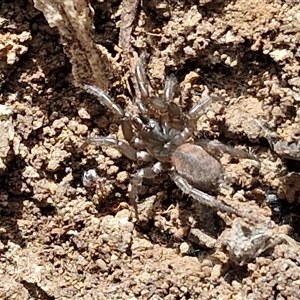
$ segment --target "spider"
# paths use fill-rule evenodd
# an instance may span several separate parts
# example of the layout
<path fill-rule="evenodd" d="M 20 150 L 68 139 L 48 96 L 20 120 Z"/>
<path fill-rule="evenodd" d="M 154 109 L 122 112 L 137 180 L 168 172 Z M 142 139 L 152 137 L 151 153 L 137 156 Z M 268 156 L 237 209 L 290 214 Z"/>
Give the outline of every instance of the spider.
<path fill-rule="evenodd" d="M 170 177 L 183 192 L 203 204 L 231 214 L 244 217 L 249 215 L 244 212 L 239 211 L 219 201 L 213 196 L 208 193 L 215 190 L 225 179 L 221 163 L 209 153 L 216 153 L 225 152 L 238 157 L 255 159 L 252 155 L 216 141 L 202 142 L 202 146 L 196 144 L 193 136 L 197 120 L 203 113 L 205 107 L 210 100 L 209 98 L 194 105 L 187 113 L 183 113 L 177 104 L 173 101 L 177 85 L 177 81 L 174 75 L 168 76 L 165 81 L 163 96 L 151 95 L 149 91 L 150 82 L 148 82 L 143 59 L 139 58 L 136 63 L 135 74 L 138 96 L 134 96 L 132 101 L 139 111 L 135 116 L 124 110 L 118 105 L 102 90 L 92 85 L 84 84 L 84 90 L 98 97 L 99 101 L 119 117 L 125 141 L 109 136 L 94 136 L 89 138 L 87 143 L 108 147 L 115 147 L 124 155 L 131 160 L 136 161 L 154 162 L 152 166 L 139 169 L 132 177 L 129 198 L 133 203 L 137 202 L 139 189 L 144 178 L 151 179 L 163 172 L 168 172 Z"/>

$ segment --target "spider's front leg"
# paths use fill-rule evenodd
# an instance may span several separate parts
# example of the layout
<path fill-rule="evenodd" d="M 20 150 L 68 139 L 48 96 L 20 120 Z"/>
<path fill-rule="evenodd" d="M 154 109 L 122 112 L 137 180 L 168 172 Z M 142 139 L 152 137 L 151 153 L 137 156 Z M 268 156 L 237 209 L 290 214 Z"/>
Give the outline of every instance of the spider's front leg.
<path fill-rule="evenodd" d="M 97 87 L 91 85 L 85 84 L 83 84 L 84 89 L 89 93 L 97 97 L 98 98 L 100 103 L 104 105 L 113 112 L 113 113 L 122 118 L 125 117 L 125 113 L 123 109 L 112 100 L 112 98 L 107 95 L 104 91 Z"/>
<path fill-rule="evenodd" d="M 115 138 L 111 137 L 97 136 L 93 136 L 88 139 L 85 144 L 93 144 L 97 146 L 112 147 L 117 149 L 124 155 L 128 158 L 133 161 L 137 161 L 137 151 L 132 147 L 126 143 L 123 142 Z"/>
<path fill-rule="evenodd" d="M 113 101 L 113 99 L 102 90 L 101 89 L 91 85 L 85 84 L 83 84 L 84 89 L 91 94 L 97 97 L 100 103 L 104 105 L 120 118 L 121 122 L 122 130 L 124 137 L 128 142 L 132 141 L 134 137 L 134 133 L 132 125 L 131 118 L 130 114 L 126 113 L 125 112 L 122 108 Z M 123 145 L 119 147 L 122 149 Z"/>
<path fill-rule="evenodd" d="M 145 66 L 144 68 L 145 63 L 144 58 L 139 58 L 137 61 L 135 68 L 135 75 L 137 82 L 138 87 L 140 94 L 142 100 L 148 100 L 149 96 L 149 92 L 148 88 L 149 84 L 145 70 Z"/>
<path fill-rule="evenodd" d="M 149 88 L 150 84 L 147 78 L 145 67 L 145 63 L 144 58 L 140 57 L 137 62 L 135 69 L 135 75 L 137 84 L 141 99 L 137 98 L 136 97 L 135 102 L 139 108 L 140 112 L 144 114 L 148 114 L 148 109 L 154 109 L 158 111 L 162 114 L 167 114 L 172 123 L 181 124 L 181 110 L 173 101 L 177 90 L 178 84 L 176 77 L 173 74 L 167 77 L 165 81 L 164 92 L 164 97 L 151 96 L 149 92 Z"/>

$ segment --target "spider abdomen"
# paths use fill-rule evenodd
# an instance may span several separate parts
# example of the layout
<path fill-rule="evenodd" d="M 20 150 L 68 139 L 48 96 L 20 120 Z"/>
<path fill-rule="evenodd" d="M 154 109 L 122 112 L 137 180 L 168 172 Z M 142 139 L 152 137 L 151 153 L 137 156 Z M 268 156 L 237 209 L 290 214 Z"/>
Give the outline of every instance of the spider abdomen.
<path fill-rule="evenodd" d="M 171 159 L 172 164 L 175 168 L 176 172 L 179 174 L 195 187 L 203 191 L 208 192 L 214 189 L 218 183 L 222 172 L 222 167 L 220 163 L 214 158 L 205 151 L 201 146 L 195 145 L 188 143 L 186 143 L 179 146 L 173 153 Z"/>

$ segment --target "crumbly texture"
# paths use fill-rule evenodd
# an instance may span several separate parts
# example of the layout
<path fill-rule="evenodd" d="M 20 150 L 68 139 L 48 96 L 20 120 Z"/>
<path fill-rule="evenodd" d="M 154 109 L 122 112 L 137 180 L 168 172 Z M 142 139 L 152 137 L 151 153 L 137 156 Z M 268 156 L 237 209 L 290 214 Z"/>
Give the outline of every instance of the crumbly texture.
<path fill-rule="evenodd" d="M 0 299 L 242 299 L 298 299 L 300 292 L 299 199 L 300 187 L 299 162 L 300 152 L 300 87 L 299 70 L 300 6 L 297 1 L 209 1 L 143 1 L 143 8 L 135 0 L 92 1 L 93 14 L 85 1 L 4 1 L 0 5 L 0 180 Z M 93 83 L 110 93 L 119 105 L 131 109 L 129 79 L 135 59 L 144 52 L 148 52 L 147 67 L 153 90 L 161 92 L 165 76 L 174 72 L 180 85 L 181 100 L 175 99 L 185 111 L 207 94 L 214 98 L 198 121 L 196 134 L 198 138 L 218 139 L 227 145 L 254 153 L 258 160 L 232 158 L 225 154 L 219 159 L 230 179 L 216 192 L 216 197 L 240 211 L 257 215 L 257 221 L 239 218 L 199 205 L 178 190 L 167 175 L 142 182 L 136 209 L 140 218 L 137 222 L 133 205 L 128 200 L 128 188 L 131 176 L 140 166 L 123 157 L 117 149 L 101 149 L 85 143 L 90 133 L 123 138 L 118 119 L 92 96 L 78 87 L 83 83 Z M 94 168 L 98 175 L 85 186 L 82 181 L 82 174 Z M 82 19 L 75 16 L 83 8 Z M 127 17 L 121 9 L 133 14 Z"/>

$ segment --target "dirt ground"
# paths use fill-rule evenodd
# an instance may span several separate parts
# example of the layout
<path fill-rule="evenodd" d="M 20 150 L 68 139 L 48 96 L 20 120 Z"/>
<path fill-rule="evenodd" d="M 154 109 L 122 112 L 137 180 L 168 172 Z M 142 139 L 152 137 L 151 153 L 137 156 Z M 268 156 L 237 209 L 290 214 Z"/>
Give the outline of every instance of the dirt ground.
<path fill-rule="evenodd" d="M 300 5 L 298 1 L 245 0 L 227 1 L 218 0 L 146 1 L 142 4 L 135 0 L 92 1 L 93 13 L 84 0 L 73 1 L 86 8 L 86 15 L 72 9 L 72 1 L 4 0 L 0 2 L 0 168 L 0 299 L 300 299 L 300 219 L 299 215 L 300 177 L 300 90 Z M 154 91 L 161 91 L 166 74 L 175 74 L 180 86 L 181 98 L 176 100 L 185 112 L 207 94 L 214 98 L 198 121 L 195 139 L 216 140 L 251 153 L 258 159 L 236 158 L 225 154 L 219 159 L 232 183 L 230 188 L 221 187 L 214 195 L 228 205 L 246 213 L 243 218 L 200 205 L 182 193 L 165 173 L 154 180 L 144 180 L 140 190 L 137 208 L 140 221 L 136 219 L 132 205 L 128 199 L 128 189 L 131 177 L 141 166 L 123 156 L 115 149 L 84 145 L 91 134 L 121 136 L 119 119 L 79 86 L 84 83 L 94 84 L 108 92 L 121 107 L 131 110 L 129 81 L 136 58 L 146 52 L 148 72 Z M 95 169 L 101 182 L 97 188 L 82 181 L 83 173 Z M 76 17 L 67 21 L 67 14 L 76 11 Z M 45 15 L 34 7 L 40 7 L 42 2 L 47 3 L 43 9 Z M 248 214 L 258 217 L 249 221 Z"/>

